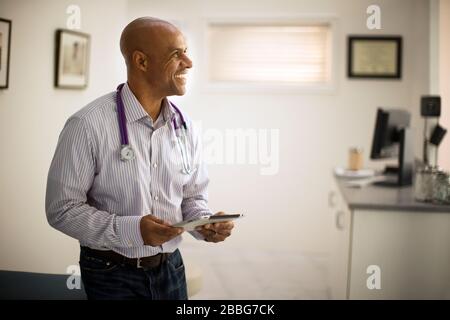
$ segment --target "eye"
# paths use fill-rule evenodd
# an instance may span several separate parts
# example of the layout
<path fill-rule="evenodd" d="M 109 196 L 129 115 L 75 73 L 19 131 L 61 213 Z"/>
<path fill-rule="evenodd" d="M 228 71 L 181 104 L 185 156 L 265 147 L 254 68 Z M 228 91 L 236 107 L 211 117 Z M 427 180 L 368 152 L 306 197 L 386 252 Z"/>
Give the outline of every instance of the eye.
<path fill-rule="evenodd" d="M 177 58 L 177 59 L 182 57 L 182 56 L 186 54 L 187 50 L 187 48 L 182 50 L 181 49 L 177 50 L 173 53 L 172 54 L 170 57 L 170 59 Z"/>

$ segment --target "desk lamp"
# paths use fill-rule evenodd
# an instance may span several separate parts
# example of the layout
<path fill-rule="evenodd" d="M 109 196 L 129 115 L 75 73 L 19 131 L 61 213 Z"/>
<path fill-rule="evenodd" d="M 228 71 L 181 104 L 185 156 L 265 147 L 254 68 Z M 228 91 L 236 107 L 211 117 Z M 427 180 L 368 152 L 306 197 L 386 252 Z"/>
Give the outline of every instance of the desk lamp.
<path fill-rule="evenodd" d="M 441 100 L 440 96 L 421 96 L 421 116 L 425 118 L 424 133 L 423 158 L 424 165 L 429 166 L 428 165 L 437 166 L 438 148 L 439 145 L 442 141 L 447 131 L 446 129 L 439 125 L 438 120 L 440 116 L 441 110 Z M 431 161 L 429 155 L 430 148 L 430 144 L 435 146 L 435 156 L 434 163 L 430 163 Z M 436 120 L 433 128 L 428 129 L 428 122 L 430 118 Z"/>

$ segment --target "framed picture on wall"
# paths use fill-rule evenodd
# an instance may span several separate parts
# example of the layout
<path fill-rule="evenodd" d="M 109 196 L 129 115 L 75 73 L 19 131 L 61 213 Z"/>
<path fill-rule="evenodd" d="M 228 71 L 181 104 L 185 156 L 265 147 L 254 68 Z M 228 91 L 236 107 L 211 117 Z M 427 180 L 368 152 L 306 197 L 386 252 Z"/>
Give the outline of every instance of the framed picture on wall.
<path fill-rule="evenodd" d="M 9 80 L 9 66 L 11 46 L 11 35 L 12 21 L 6 19 L 0 18 L 0 89 L 4 89 L 8 88 Z"/>
<path fill-rule="evenodd" d="M 348 78 L 382 78 L 401 79 L 402 52 L 402 38 L 399 36 L 348 36 Z"/>
<path fill-rule="evenodd" d="M 88 83 L 90 42 L 90 36 L 87 34 L 70 30 L 58 29 L 56 32 L 56 55 L 55 78 L 55 87 L 62 88 L 70 88 L 79 89 L 86 88 Z"/>

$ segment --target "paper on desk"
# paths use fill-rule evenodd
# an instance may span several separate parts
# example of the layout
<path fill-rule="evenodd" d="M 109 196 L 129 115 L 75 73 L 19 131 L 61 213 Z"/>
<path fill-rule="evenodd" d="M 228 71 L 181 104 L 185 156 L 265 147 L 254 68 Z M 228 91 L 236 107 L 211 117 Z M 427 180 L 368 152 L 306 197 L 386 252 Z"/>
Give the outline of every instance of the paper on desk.
<path fill-rule="evenodd" d="M 361 188 L 376 182 L 382 181 L 386 181 L 388 178 L 385 176 L 381 176 L 383 175 L 379 176 L 376 176 L 368 178 L 363 179 L 359 179 L 355 181 L 348 181 L 344 182 L 344 185 L 348 187 Z"/>
<path fill-rule="evenodd" d="M 375 170 L 371 169 L 352 170 L 346 169 L 342 167 L 336 167 L 334 170 L 335 175 L 342 178 L 355 179 L 359 179 L 373 177 L 375 174 Z"/>

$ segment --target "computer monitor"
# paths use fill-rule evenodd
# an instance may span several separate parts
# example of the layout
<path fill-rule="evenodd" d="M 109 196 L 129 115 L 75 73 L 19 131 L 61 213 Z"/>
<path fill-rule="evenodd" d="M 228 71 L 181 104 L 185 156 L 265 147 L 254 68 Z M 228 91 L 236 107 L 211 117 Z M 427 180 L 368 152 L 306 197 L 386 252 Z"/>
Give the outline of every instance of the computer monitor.
<path fill-rule="evenodd" d="M 377 112 L 371 152 L 371 159 L 381 159 L 398 158 L 398 167 L 387 167 L 385 171 L 386 175 L 392 177 L 386 181 L 383 181 L 377 184 L 398 186 L 409 185 L 412 183 L 412 168 L 414 157 L 412 148 L 411 133 L 409 128 L 411 115 L 407 110 L 391 109 L 386 109 L 378 108 Z"/>

